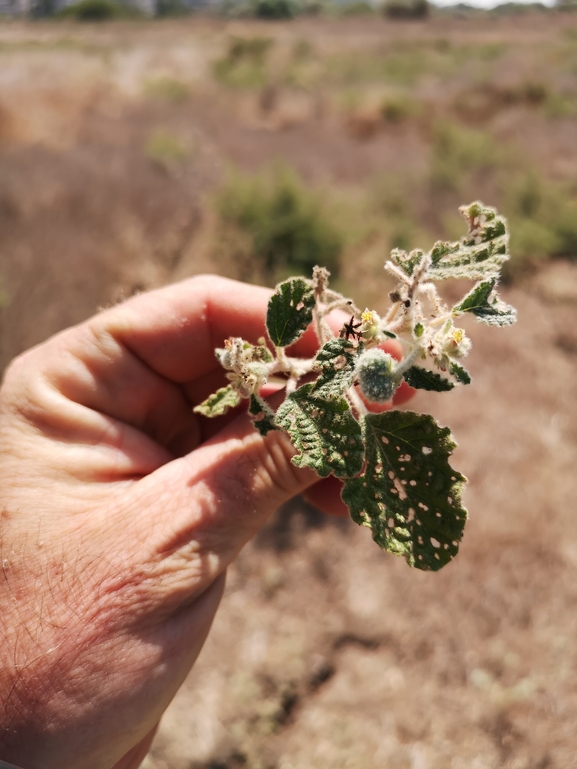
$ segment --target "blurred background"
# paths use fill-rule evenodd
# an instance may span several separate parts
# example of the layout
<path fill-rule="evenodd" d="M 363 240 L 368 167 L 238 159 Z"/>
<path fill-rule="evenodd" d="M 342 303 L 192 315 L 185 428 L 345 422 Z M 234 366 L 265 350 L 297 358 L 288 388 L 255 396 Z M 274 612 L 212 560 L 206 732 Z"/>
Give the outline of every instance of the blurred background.
<path fill-rule="evenodd" d="M 453 464 L 471 480 L 464 498 L 471 515 L 459 557 L 439 574 L 413 572 L 403 562 L 380 552 L 366 531 L 347 521 L 326 518 L 297 499 L 282 509 L 232 566 L 223 605 L 199 662 L 166 716 L 145 767 L 161 769 L 571 769 L 577 761 L 577 4 L 431 7 L 425 0 L 390 0 L 380 7 L 364 0 L 224 0 L 221 5 L 195 0 L 80 0 L 0 0 L 0 370 L 22 350 L 136 292 L 206 271 L 270 285 L 290 274 L 307 273 L 316 262 L 330 267 L 336 287 L 380 311 L 390 290 L 382 266 L 390 248 L 430 247 L 435 239 L 459 238 L 465 230 L 456 208 L 479 197 L 509 217 L 513 256 L 505 277 L 504 298 L 519 308 L 519 323 L 510 329 L 471 328 L 473 385 L 447 394 L 419 394 L 410 405 L 451 426 L 459 444 Z"/>

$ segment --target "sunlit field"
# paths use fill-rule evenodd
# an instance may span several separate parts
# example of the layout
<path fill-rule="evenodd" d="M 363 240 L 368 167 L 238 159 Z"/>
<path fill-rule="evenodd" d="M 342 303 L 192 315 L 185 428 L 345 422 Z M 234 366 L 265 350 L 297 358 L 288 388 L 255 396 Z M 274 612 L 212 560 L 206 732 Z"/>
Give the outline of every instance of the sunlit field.
<path fill-rule="evenodd" d="M 223 604 L 202 657 L 164 719 L 146 766 L 150 769 L 565 769 L 577 766 L 577 526 L 575 492 L 577 434 L 577 14 L 532 13 L 514 16 L 467 18 L 434 15 L 426 21 L 390 21 L 377 14 L 271 22 L 202 17 L 81 24 L 70 21 L 0 22 L 0 365 L 55 332 L 133 294 L 205 271 L 270 285 L 291 274 L 306 274 L 317 262 L 328 266 L 339 289 L 354 295 L 359 306 L 385 307 L 389 286 L 382 267 L 390 248 L 429 248 L 436 239 L 458 239 L 465 231 L 458 207 L 479 198 L 508 215 L 512 234 L 512 256 L 503 293 L 519 310 L 518 324 L 501 332 L 471 324 L 473 385 L 451 395 L 420 393 L 410 405 L 451 426 L 460 442 L 453 464 L 471 480 L 465 499 L 471 517 L 458 559 L 438 574 L 420 573 L 375 548 L 368 533 L 347 521 L 328 519 L 297 499 L 278 514 L 231 568 Z"/>

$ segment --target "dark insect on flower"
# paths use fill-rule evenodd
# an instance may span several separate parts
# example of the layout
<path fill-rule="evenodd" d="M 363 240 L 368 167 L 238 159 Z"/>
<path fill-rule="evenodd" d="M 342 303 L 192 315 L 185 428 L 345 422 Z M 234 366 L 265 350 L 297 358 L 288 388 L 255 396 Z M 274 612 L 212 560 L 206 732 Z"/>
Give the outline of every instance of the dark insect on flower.
<path fill-rule="evenodd" d="M 349 322 L 344 324 L 339 334 L 340 338 L 344 338 L 348 341 L 351 336 L 354 339 L 360 340 L 363 334 L 357 330 L 363 325 L 362 322 L 354 323 L 354 316 L 352 316 Z"/>

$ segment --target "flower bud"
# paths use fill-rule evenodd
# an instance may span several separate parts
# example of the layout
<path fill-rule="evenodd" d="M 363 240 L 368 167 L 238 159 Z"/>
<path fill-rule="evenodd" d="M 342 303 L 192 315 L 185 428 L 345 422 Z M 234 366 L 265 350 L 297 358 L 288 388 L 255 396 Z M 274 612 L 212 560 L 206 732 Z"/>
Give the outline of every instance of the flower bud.
<path fill-rule="evenodd" d="M 395 374 L 396 364 L 391 355 L 378 348 L 373 348 L 362 353 L 359 357 L 356 365 L 355 372 L 362 395 L 370 402 L 383 403 L 387 402 L 391 399 L 399 384 L 401 378 Z"/>

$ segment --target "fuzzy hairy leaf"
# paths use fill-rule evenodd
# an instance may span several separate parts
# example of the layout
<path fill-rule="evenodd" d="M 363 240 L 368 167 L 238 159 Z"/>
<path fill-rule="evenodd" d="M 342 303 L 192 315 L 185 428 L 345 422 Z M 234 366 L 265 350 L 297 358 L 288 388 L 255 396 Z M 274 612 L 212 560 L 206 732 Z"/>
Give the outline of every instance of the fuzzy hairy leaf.
<path fill-rule="evenodd" d="M 193 411 L 207 417 L 214 417 L 219 416 L 225 413 L 230 409 L 238 405 L 242 399 L 241 395 L 230 385 L 218 390 L 207 398 L 204 402 L 194 407 Z"/>
<path fill-rule="evenodd" d="M 259 396 L 253 394 L 250 398 L 249 405 L 249 414 L 251 415 L 253 423 L 255 427 L 261 435 L 265 436 L 269 431 L 277 429 L 274 412 L 266 402 Z"/>
<path fill-rule="evenodd" d="M 409 565 L 425 570 L 439 570 L 457 554 L 467 516 L 466 510 L 461 506 L 461 491 L 466 478 L 450 467 L 448 460 L 455 446 L 449 428 L 441 428 L 431 416 L 409 412 L 390 411 L 379 414 L 370 414 L 363 420 L 363 434 L 366 446 L 366 466 L 362 475 L 345 481 L 342 496 L 350 510 L 353 521 L 372 529 L 373 539 L 388 552 L 405 557 Z"/>
<path fill-rule="evenodd" d="M 472 382 L 471 377 L 468 371 L 463 367 L 459 364 L 452 362 L 449 369 L 451 374 L 455 377 L 456 380 L 462 384 L 468 385 Z"/>
<path fill-rule="evenodd" d="M 454 383 L 437 373 L 418 366 L 412 366 L 402 375 L 406 382 L 413 388 L 439 392 L 445 391 L 449 391 L 454 388 Z"/>
<path fill-rule="evenodd" d="M 461 241 L 453 243 L 437 242 L 431 251 L 431 265 L 428 272 L 429 277 L 434 280 L 441 280 L 451 278 L 468 278 L 472 280 L 480 280 L 498 276 L 503 263 L 509 259 L 508 244 L 508 234 L 506 220 L 492 208 L 477 202 L 459 209 L 469 224 L 469 232 Z"/>
<path fill-rule="evenodd" d="M 459 304 L 453 307 L 452 311 L 454 315 L 470 312 L 474 314 L 480 322 L 490 325 L 505 326 L 512 325 L 516 320 L 516 310 L 500 300 L 494 291 L 497 281 L 496 277 L 491 279 L 478 282 Z"/>
<path fill-rule="evenodd" d="M 391 261 L 407 275 L 412 276 L 415 269 L 420 263 L 423 257 L 424 253 L 421 249 L 416 249 L 408 253 L 400 249 L 394 249 L 391 253 Z"/>
<path fill-rule="evenodd" d="M 364 452 L 360 425 L 353 417 L 346 399 L 333 397 L 329 399 L 318 397 L 313 392 L 314 382 L 302 386 L 288 396 L 276 412 L 276 423 L 288 432 L 294 446 L 298 452 L 292 460 L 297 467 L 309 467 L 316 471 L 321 477 L 325 477 L 331 473 L 340 478 L 355 476 L 362 467 Z"/>
<path fill-rule="evenodd" d="M 315 305 L 315 299 L 312 287 L 304 278 L 292 278 L 276 286 L 276 291 L 269 301 L 267 312 L 266 325 L 269 336 L 274 345 L 278 347 L 284 347 L 293 343 L 305 332 L 312 320 L 312 312 Z"/>
<path fill-rule="evenodd" d="M 324 344 L 317 354 L 315 361 L 315 368 L 319 370 L 320 374 L 314 384 L 313 392 L 315 396 L 325 398 L 342 397 L 344 390 L 351 386 L 353 381 L 356 358 L 359 351 L 363 349 L 363 344 L 355 349 L 350 341 L 342 338 L 334 338 Z"/>

